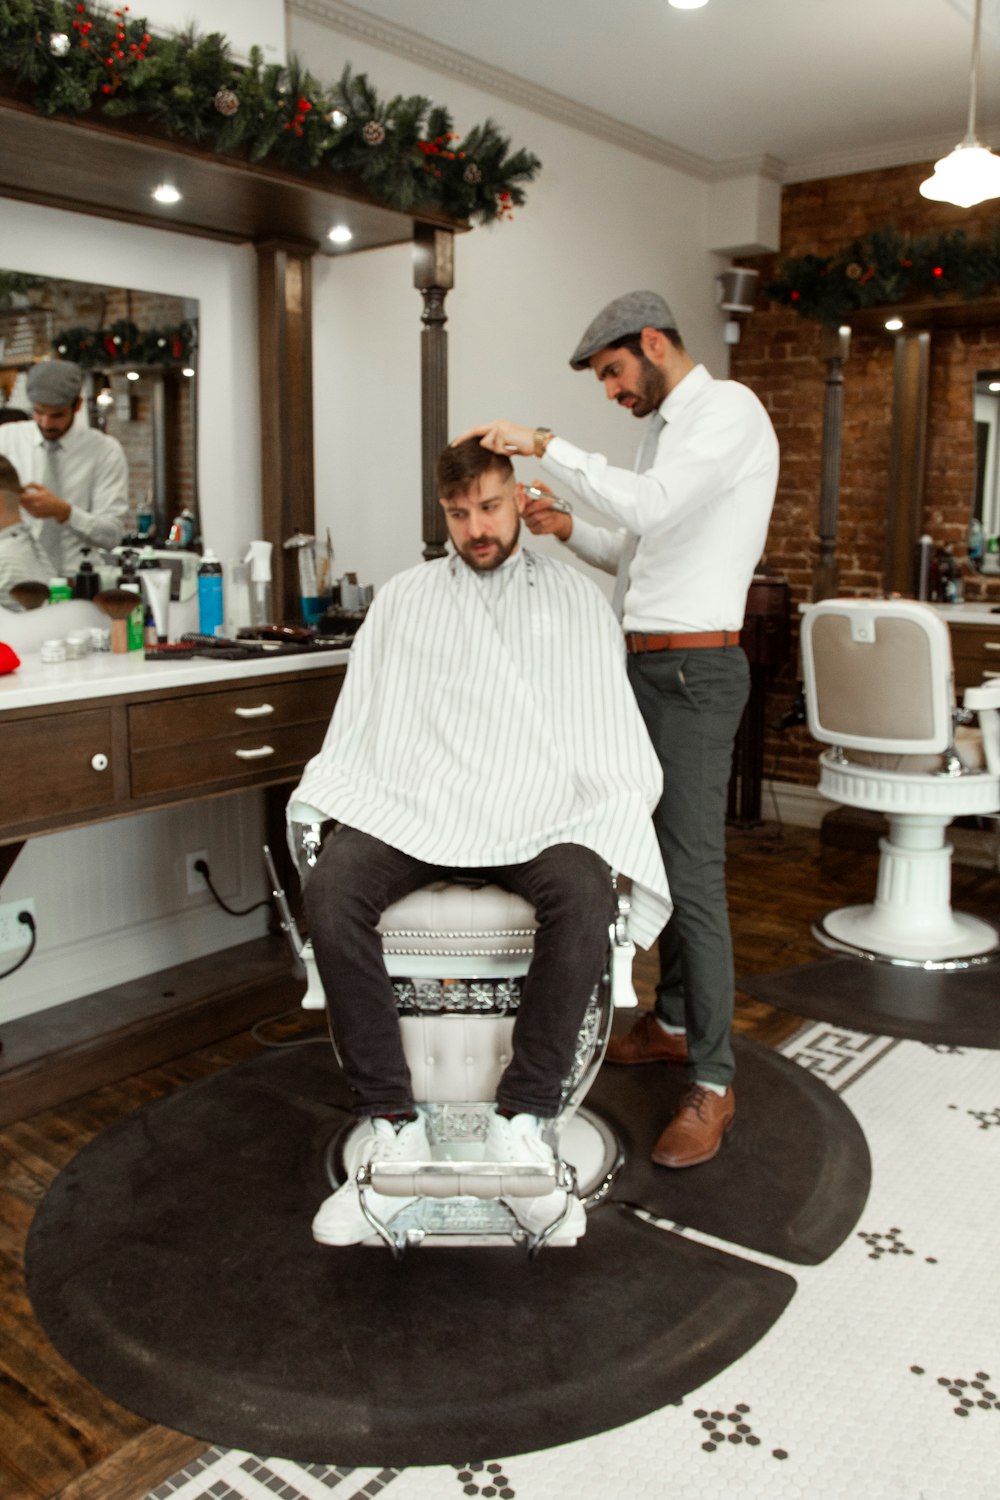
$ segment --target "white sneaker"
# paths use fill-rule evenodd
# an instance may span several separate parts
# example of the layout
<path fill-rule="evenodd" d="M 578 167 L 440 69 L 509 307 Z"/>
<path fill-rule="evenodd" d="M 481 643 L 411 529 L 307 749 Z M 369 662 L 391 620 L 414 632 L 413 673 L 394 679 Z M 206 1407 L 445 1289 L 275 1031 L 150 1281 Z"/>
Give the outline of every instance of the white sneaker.
<path fill-rule="evenodd" d="M 359 1166 L 376 1161 L 425 1161 L 431 1156 L 424 1118 L 418 1114 L 418 1119 L 403 1125 L 397 1133 L 389 1120 L 376 1117 L 362 1122 L 362 1127 L 353 1134 L 345 1154 L 346 1182 L 324 1201 L 313 1220 L 312 1236 L 322 1245 L 341 1246 L 358 1243 L 376 1233 L 362 1211 L 359 1192 L 354 1178 Z M 415 1197 L 390 1197 L 367 1189 L 366 1198 L 371 1210 L 386 1223 L 404 1207 L 415 1201 Z"/>
<path fill-rule="evenodd" d="M 495 1113 L 490 1117 L 485 1144 L 484 1160 L 545 1167 L 555 1163 L 555 1154 L 542 1137 L 543 1122 L 539 1117 L 526 1113 L 508 1117 Z M 569 1196 L 570 1202 L 569 1212 L 558 1232 L 559 1239 L 569 1238 L 575 1241 L 586 1232 L 586 1212 L 579 1198 L 558 1187 L 549 1194 L 533 1198 L 506 1197 L 502 1200 L 521 1226 L 532 1235 L 540 1234 L 562 1215 Z"/>

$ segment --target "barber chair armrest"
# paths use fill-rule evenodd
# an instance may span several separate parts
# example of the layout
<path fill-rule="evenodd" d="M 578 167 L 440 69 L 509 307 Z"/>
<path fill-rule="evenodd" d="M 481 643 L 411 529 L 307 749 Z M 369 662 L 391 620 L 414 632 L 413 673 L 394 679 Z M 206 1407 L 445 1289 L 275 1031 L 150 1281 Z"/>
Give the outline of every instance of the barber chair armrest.
<path fill-rule="evenodd" d="M 964 707 L 975 712 L 978 717 L 987 769 L 993 775 L 1000 775 L 1000 681 L 992 681 L 966 688 L 963 699 Z"/>
<path fill-rule="evenodd" d="M 294 799 L 288 803 L 288 817 L 290 821 L 304 823 L 316 823 L 329 821 L 329 815 L 306 802 Z"/>
<path fill-rule="evenodd" d="M 545 1166 L 495 1162 L 446 1161 L 376 1162 L 360 1166 L 356 1175 L 358 1187 L 370 1187 L 376 1192 L 388 1197 L 423 1197 L 444 1198 L 468 1196 L 489 1199 L 516 1197 L 532 1198 L 549 1194 L 559 1186 L 572 1190 L 572 1178 L 564 1164 Z"/>
<path fill-rule="evenodd" d="M 632 981 L 632 966 L 636 947 L 629 936 L 629 916 L 631 904 L 628 896 L 619 893 L 617 900 L 617 916 L 609 927 L 610 950 L 610 984 L 612 1003 L 615 1008 L 637 1008 L 638 1002 Z"/>

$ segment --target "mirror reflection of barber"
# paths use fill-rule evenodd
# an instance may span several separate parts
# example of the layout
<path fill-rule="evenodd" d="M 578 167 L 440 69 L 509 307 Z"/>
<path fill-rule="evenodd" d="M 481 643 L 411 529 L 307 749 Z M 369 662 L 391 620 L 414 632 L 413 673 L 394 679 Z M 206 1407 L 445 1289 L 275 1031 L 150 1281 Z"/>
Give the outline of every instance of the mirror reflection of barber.
<path fill-rule="evenodd" d="M 52 564 L 52 575 L 74 575 L 86 548 L 109 551 L 121 541 L 128 504 L 128 471 L 124 450 L 116 439 L 87 426 L 81 415 L 83 372 L 74 362 L 47 359 L 34 365 L 27 376 L 27 393 L 32 406 L 32 421 L 0 425 L 0 452 L 12 461 L 22 480 L 21 508 L 24 519 Z"/>

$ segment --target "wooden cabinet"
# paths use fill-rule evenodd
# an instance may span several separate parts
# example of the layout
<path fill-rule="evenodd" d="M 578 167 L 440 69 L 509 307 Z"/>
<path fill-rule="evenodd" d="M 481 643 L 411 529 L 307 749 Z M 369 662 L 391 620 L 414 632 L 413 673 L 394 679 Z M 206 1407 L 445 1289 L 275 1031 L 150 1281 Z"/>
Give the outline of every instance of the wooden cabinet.
<path fill-rule="evenodd" d="M 0 843 L 12 843 L 31 836 L 224 793 L 291 782 L 320 747 L 346 671 L 338 664 L 306 671 L 247 677 L 237 685 L 213 683 L 180 689 L 19 709 L 0 714 Z"/>
<path fill-rule="evenodd" d="M 951 638 L 956 690 L 960 693 L 966 687 L 980 684 L 985 677 L 1000 677 L 1000 614 L 997 614 L 995 625 L 948 621 Z"/>

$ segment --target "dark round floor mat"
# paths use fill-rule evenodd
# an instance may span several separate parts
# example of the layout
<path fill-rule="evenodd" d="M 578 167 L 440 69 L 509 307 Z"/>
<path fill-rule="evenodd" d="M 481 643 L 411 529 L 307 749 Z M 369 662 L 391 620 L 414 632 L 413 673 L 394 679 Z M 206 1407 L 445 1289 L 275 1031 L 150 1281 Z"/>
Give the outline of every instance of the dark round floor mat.
<path fill-rule="evenodd" d="M 1000 1049 L 1000 962 L 995 960 L 963 970 L 928 970 L 838 955 L 807 964 L 739 980 L 739 989 L 754 998 L 806 1018 L 878 1035 L 896 1036 L 938 1045 Z"/>
<path fill-rule="evenodd" d="M 679 1170 L 657 1167 L 650 1159 L 651 1149 L 678 1104 L 687 1082 L 685 1068 L 663 1063 L 628 1066 L 605 1064 L 586 1102 L 614 1126 L 626 1145 L 626 1167 L 613 1192 L 616 1199 L 634 1202 L 673 1222 L 797 1264 L 817 1264 L 834 1252 L 857 1223 L 870 1189 L 871 1162 L 866 1140 L 853 1114 L 829 1087 L 796 1064 L 765 1047 L 736 1036 L 735 1120 L 716 1159 L 697 1167 Z"/>
<path fill-rule="evenodd" d="M 311 1462 L 368 1466 L 457 1463 L 544 1448 L 613 1428 L 678 1399 L 742 1356 L 777 1319 L 795 1291 L 793 1278 L 641 1221 L 617 1203 L 598 1208 L 576 1248 L 544 1252 L 532 1263 L 521 1248 L 414 1250 L 397 1263 L 380 1248 L 321 1248 L 310 1239 L 310 1216 L 327 1189 L 322 1173 L 323 1147 L 342 1116 L 344 1090 L 331 1053 L 309 1046 L 265 1055 L 147 1106 L 97 1137 L 59 1175 L 38 1210 L 27 1244 L 27 1285 L 37 1319 L 59 1352 L 98 1389 L 153 1422 L 226 1446 Z"/>

